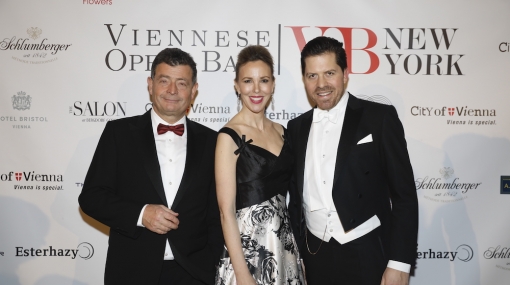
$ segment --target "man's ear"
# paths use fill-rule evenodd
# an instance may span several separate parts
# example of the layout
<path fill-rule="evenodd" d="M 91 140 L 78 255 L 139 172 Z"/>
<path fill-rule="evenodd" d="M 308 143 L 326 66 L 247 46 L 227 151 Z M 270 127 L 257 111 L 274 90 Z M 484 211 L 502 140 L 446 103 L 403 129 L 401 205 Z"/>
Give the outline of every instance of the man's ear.
<path fill-rule="evenodd" d="M 349 73 L 350 73 L 348 68 L 346 68 L 343 72 L 343 78 L 344 84 L 348 84 L 347 83 L 349 80 Z"/>
<path fill-rule="evenodd" d="M 152 101 L 153 83 L 153 79 L 150 77 L 148 77 L 147 80 L 147 87 L 151 100 Z"/>
<path fill-rule="evenodd" d="M 195 102 L 193 101 L 195 100 L 197 95 L 198 95 L 198 82 L 197 82 L 193 85 L 192 89 L 191 100 L 191 102 Z"/>

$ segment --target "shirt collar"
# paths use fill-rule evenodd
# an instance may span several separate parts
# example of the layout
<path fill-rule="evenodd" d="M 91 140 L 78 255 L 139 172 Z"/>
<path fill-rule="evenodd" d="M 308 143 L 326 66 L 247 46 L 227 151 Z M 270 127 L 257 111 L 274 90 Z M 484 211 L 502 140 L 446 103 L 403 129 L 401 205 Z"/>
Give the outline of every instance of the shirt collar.
<path fill-rule="evenodd" d="M 187 137 L 187 133 L 186 116 L 184 116 L 179 120 L 173 124 L 170 124 L 162 119 L 154 110 L 155 109 L 151 109 L 151 115 L 152 127 L 153 133 L 155 137 L 159 136 L 157 132 L 157 126 L 160 124 L 168 125 L 173 126 L 180 124 L 184 124 L 184 132 L 182 137 Z"/>
<path fill-rule="evenodd" d="M 329 121 L 335 124 L 339 121 L 338 120 L 339 115 L 345 113 L 345 112 L 347 105 L 349 94 L 348 92 L 345 92 L 338 103 L 331 109 L 329 111 L 325 110 L 322 110 L 318 108 L 315 108 L 313 114 L 313 122 L 316 123 L 321 121 L 325 118 L 329 119 Z"/>

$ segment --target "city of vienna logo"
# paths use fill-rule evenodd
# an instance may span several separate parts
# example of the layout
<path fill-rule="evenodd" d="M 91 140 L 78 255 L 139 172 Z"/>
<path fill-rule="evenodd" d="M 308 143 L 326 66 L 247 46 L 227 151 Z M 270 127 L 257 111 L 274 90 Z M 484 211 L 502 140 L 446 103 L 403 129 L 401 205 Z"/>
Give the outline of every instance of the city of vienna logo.
<path fill-rule="evenodd" d="M 28 29 L 27 30 L 27 34 L 28 34 L 30 38 L 34 39 L 34 40 L 38 38 L 42 32 L 43 31 L 39 28 L 37 27 L 32 27 Z"/>
<path fill-rule="evenodd" d="M 17 172 L 16 171 L 15 176 L 16 181 L 20 181 L 22 178 L 22 173 L 21 172 Z"/>
<path fill-rule="evenodd" d="M 29 110 L 30 108 L 32 99 L 30 95 L 26 95 L 26 93 L 22 91 L 21 91 L 16 94 L 18 95 L 13 95 L 12 99 L 12 103 L 13 109 L 20 110 Z"/>
<path fill-rule="evenodd" d="M 444 167 L 440 169 L 439 172 L 440 173 L 442 178 L 447 179 L 448 179 L 454 174 L 454 170 L 450 167 Z"/>

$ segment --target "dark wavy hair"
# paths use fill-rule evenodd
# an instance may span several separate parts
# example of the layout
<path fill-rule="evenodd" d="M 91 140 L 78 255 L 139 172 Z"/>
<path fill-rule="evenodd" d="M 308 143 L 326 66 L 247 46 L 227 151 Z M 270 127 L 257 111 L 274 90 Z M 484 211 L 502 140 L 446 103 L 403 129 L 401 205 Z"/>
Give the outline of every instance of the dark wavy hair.
<path fill-rule="evenodd" d="M 347 60 L 346 53 L 343 47 L 343 43 L 333 38 L 329 37 L 320 36 L 313 39 L 307 43 L 301 52 L 301 65 L 302 75 L 304 75 L 306 66 L 305 59 L 308 57 L 320 55 L 330 52 L 334 54 L 336 58 L 336 62 L 341 68 L 344 73 L 347 67 Z"/>

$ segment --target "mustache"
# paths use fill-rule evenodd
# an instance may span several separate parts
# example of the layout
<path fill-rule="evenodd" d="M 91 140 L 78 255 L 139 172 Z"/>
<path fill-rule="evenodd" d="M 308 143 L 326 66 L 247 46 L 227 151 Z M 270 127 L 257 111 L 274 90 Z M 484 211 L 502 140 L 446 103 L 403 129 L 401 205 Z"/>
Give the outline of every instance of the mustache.
<path fill-rule="evenodd" d="M 329 86 L 325 86 L 327 87 L 318 87 L 315 89 L 315 93 L 324 92 L 334 91 L 332 90 L 334 89 Z"/>

